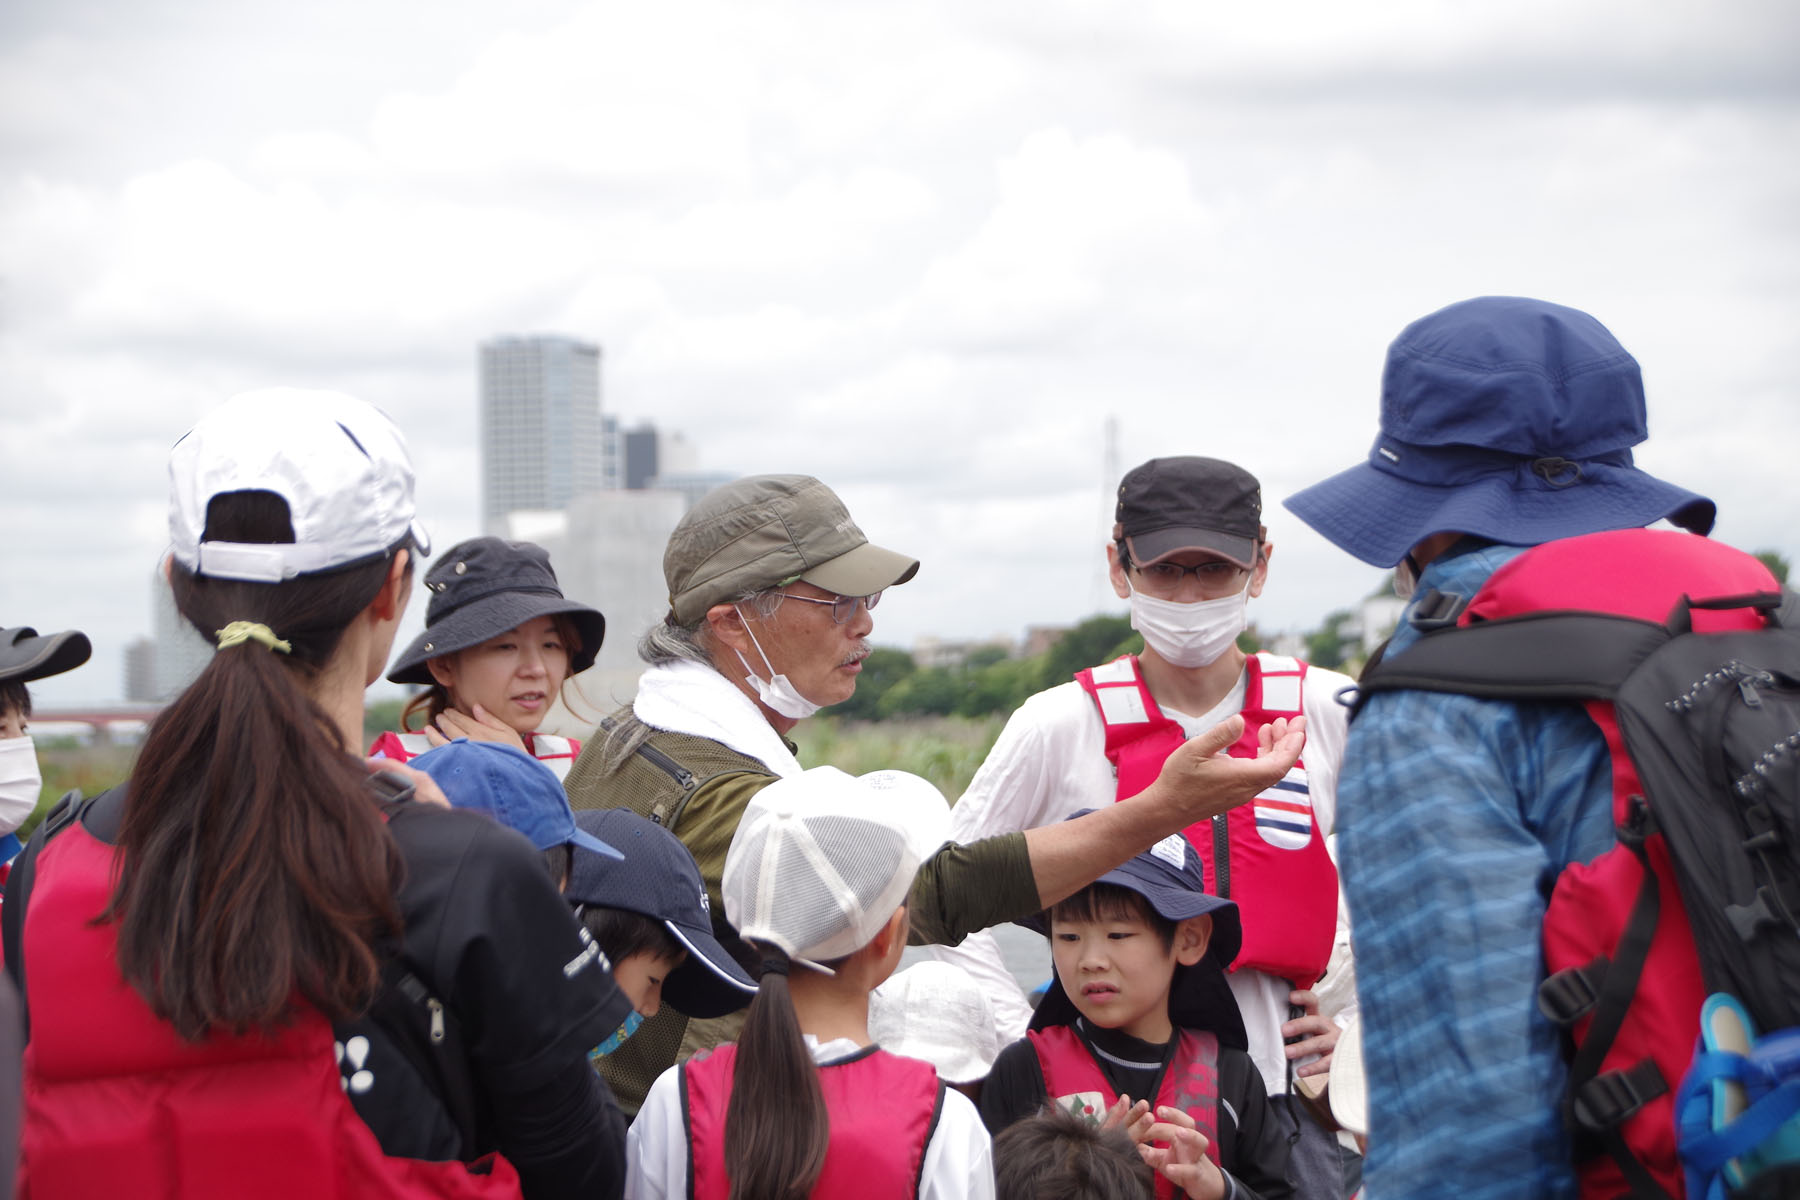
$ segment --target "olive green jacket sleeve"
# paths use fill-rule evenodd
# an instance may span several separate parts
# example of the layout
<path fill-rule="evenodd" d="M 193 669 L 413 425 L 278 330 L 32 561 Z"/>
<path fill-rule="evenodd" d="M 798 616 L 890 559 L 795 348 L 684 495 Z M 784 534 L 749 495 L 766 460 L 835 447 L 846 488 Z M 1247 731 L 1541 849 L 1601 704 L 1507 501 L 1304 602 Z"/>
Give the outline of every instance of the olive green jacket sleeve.
<path fill-rule="evenodd" d="M 1024 834 L 1012 833 L 986 838 L 967 845 L 947 844 L 922 866 L 910 895 L 910 943 L 955 945 L 974 932 L 1036 913 L 1041 907 Z"/>

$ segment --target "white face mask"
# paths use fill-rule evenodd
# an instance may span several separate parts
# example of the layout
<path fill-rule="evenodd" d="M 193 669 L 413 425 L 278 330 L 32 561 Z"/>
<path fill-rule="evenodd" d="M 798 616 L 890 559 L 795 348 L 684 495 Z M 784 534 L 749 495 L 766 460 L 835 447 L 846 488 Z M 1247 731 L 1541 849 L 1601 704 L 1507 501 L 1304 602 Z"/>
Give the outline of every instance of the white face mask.
<path fill-rule="evenodd" d="M 1219 659 L 1235 641 L 1246 626 L 1248 587 L 1244 591 L 1212 600 L 1184 603 L 1154 598 L 1132 589 L 1130 598 L 1131 626 L 1143 635 L 1147 646 L 1168 663 L 1179 668 L 1195 668 L 1209 665 Z"/>
<path fill-rule="evenodd" d="M 1403 600 L 1410 600 L 1416 593 L 1419 570 L 1410 552 L 1394 567 L 1393 589 L 1397 597 Z"/>
<path fill-rule="evenodd" d="M 750 684 L 763 704 L 774 712 L 791 719 L 803 719 L 816 713 L 821 706 L 802 695 L 785 675 L 776 672 L 746 621 L 745 628 L 771 676 L 767 681 L 759 677 L 741 652 L 736 652 L 747 673 Z"/>
<path fill-rule="evenodd" d="M 32 737 L 26 736 L 0 740 L 0 831 L 16 828 L 35 808 L 41 791 L 42 781 Z"/>

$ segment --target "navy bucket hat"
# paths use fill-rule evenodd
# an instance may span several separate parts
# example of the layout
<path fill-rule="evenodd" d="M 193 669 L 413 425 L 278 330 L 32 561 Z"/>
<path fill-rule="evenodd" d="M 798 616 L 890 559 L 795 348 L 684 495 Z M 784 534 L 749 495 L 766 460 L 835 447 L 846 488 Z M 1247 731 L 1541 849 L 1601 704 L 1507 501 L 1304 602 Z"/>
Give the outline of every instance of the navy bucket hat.
<path fill-rule="evenodd" d="M 1578 310 L 1522 297 L 1483 297 L 1448 306 L 1409 325 L 1389 347 L 1383 380 L 1379 431 L 1367 461 L 1286 498 L 1284 506 L 1347 553 L 1379 567 L 1393 567 L 1420 541 L 1436 533 L 1459 532 L 1506 544 L 1527 546 L 1592 532 L 1645 526 L 1664 518 L 1699 534 L 1710 532 L 1716 514 L 1713 501 L 1636 469 L 1629 449 L 1648 438 L 1644 392 L 1638 363 L 1596 319 Z"/>
<path fill-rule="evenodd" d="M 509 541 L 490 536 L 468 540 L 448 549 L 425 577 L 425 586 L 430 593 L 425 628 L 404 651 L 387 677 L 391 682 L 430 685 L 435 681 L 427 665 L 428 660 L 468 649 L 539 617 L 565 615 L 575 626 L 581 644 L 569 654 L 569 676 L 592 667 L 604 637 L 605 619 L 598 610 L 565 598 L 545 550 L 534 543 Z"/>

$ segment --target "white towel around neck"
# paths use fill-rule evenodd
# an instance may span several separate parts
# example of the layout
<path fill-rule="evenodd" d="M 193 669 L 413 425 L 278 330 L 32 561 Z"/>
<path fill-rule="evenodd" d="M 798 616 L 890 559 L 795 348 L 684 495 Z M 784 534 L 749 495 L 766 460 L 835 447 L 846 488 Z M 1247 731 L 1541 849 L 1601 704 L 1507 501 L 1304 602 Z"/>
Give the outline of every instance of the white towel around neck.
<path fill-rule="evenodd" d="M 632 710 L 642 722 L 657 729 L 711 739 L 759 761 L 781 778 L 800 774 L 803 768 L 756 704 L 732 682 L 711 666 L 687 660 L 651 666 L 640 679 Z"/>

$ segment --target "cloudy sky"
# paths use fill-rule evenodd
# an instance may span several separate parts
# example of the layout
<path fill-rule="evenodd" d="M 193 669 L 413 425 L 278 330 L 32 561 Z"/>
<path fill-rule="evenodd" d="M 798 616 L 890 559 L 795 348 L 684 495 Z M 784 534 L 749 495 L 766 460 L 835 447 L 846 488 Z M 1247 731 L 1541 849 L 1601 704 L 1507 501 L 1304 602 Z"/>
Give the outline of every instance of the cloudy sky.
<path fill-rule="evenodd" d="M 1263 478 L 1276 554 L 1270 590 L 1251 612 L 1263 629 L 1306 628 L 1379 581 L 1279 510 L 1279 498 L 1367 453 L 1384 346 L 1408 320 L 1471 294 L 1532 294 L 1594 311 L 1644 363 L 1654 435 L 1639 463 L 1720 501 L 1719 537 L 1800 556 L 1800 154 L 1800 10 L 1783 0 L 1262 3 L 917 0 L 889 5 L 797 0 L 418 0 L 13 0 L 0 8 L 0 462 L 7 508 L 0 623 L 85 628 L 97 643 L 92 665 L 40 689 L 41 704 L 119 695 L 123 645 L 150 629 L 149 577 L 165 545 L 165 451 L 200 412 L 236 390 L 273 384 L 342 388 L 382 404 L 407 431 L 421 469 L 420 508 L 442 544 L 477 531 L 475 345 L 495 333 L 565 331 L 604 345 L 604 407 L 688 435 L 707 470 L 811 472 L 836 485 L 873 539 L 921 557 L 921 575 L 880 609 L 877 641 L 1006 633 L 1117 606 L 1099 589 L 1107 419 L 1117 420 L 1119 465 L 1170 452 L 1239 460 Z"/>

